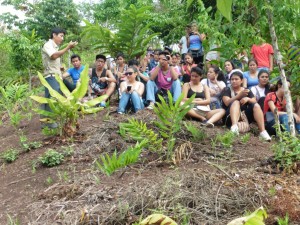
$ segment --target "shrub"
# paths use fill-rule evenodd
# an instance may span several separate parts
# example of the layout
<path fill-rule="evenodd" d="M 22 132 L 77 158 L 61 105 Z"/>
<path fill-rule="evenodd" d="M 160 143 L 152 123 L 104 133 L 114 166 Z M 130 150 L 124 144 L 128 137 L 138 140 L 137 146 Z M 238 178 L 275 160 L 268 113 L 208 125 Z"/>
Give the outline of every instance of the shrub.
<path fill-rule="evenodd" d="M 62 163 L 64 159 L 64 155 L 63 154 L 56 151 L 52 149 L 48 149 L 39 159 L 39 160 L 42 164 L 43 165 L 48 167 L 52 167 L 58 165 Z"/>

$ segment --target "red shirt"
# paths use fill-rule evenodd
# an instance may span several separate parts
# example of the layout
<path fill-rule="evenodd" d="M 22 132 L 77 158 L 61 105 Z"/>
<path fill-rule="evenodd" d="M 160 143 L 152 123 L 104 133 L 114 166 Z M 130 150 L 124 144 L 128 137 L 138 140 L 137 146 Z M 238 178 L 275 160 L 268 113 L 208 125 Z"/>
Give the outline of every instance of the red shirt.
<path fill-rule="evenodd" d="M 265 44 L 259 45 L 253 45 L 251 49 L 251 54 L 253 54 L 253 55 L 256 60 L 258 64 L 258 68 L 265 67 L 270 68 L 270 64 L 269 57 L 270 54 L 274 54 L 273 48 L 270 44 L 266 43 Z"/>
<path fill-rule="evenodd" d="M 276 93 L 275 92 L 272 92 L 268 93 L 265 99 L 264 104 L 264 114 L 266 114 L 266 112 L 271 111 L 269 106 L 268 103 L 269 101 L 273 101 L 275 106 L 278 110 L 278 111 L 285 112 L 286 101 L 285 99 L 281 102 L 276 95 Z"/>

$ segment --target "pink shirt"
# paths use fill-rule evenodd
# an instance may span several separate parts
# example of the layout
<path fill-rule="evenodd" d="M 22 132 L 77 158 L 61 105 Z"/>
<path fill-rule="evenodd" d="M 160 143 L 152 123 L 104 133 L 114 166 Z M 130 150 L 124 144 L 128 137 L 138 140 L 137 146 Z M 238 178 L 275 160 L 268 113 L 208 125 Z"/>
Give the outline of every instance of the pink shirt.
<path fill-rule="evenodd" d="M 155 83 L 156 83 L 158 88 L 161 89 L 170 90 L 172 85 L 173 81 L 170 68 L 168 70 L 164 75 L 162 71 L 160 67 L 160 69 L 157 76 Z M 178 74 L 180 73 L 176 67 L 175 66 L 175 70 Z M 150 73 L 151 75 L 151 72 L 156 68 L 153 68 Z"/>
<path fill-rule="evenodd" d="M 265 67 L 270 68 L 270 64 L 269 57 L 270 54 L 274 54 L 273 48 L 270 44 L 266 43 L 265 44 L 259 45 L 253 45 L 251 49 L 251 54 L 253 54 L 253 55 L 256 60 L 258 64 L 258 68 Z"/>

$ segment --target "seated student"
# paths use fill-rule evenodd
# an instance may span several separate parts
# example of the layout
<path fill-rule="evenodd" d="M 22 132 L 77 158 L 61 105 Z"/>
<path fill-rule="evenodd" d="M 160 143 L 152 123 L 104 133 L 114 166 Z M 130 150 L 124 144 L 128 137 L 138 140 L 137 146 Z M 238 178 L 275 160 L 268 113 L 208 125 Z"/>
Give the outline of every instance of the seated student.
<path fill-rule="evenodd" d="M 90 72 L 91 79 L 90 80 L 89 91 L 89 95 L 90 97 L 93 92 L 95 95 L 99 95 L 106 94 L 108 97 L 102 102 L 100 104 L 101 107 L 106 107 L 106 103 L 107 99 L 111 96 L 114 91 L 116 86 L 116 82 L 117 82 L 111 71 L 104 68 L 105 62 L 106 62 L 106 58 L 103 54 L 99 54 L 97 55 L 96 56 L 96 60 L 95 65 L 96 63 L 96 68 L 93 68 Z"/>
<path fill-rule="evenodd" d="M 122 81 L 126 80 L 126 76 L 124 76 L 125 71 L 127 70 L 128 66 L 125 62 L 124 55 L 121 53 L 119 53 L 116 58 L 116 66 L 114 68 L 113 73 L 118 79 L 118 83 L 122 82 Z"/>
<path fill-rule="evenodd" d="M 118 109 L 118 113 L 121 114 L 125 113 L 126 110 L 129 105 L 131 103 L 131 107 L 135 113 L 136 112 L 144 108 L 144 105 L 142 100 L 142 96 L 144 92 L 144 84 L 141 82 L 136 80 L 138 72 L 138 70 L 134 67 L 128 67 L 127 71 L 123 75 L 127 76 L 127 80 L 121 83 L 120 86 L 121 96 Z"/>
<path fill-rule="evenodd" d="M 191 70 L 191 80 L 190 82 L 183 85 L 182 92 L 184 94 L 184 98 L 183 101 L 185 101 L 189 99 L 194 94 L 196 94 L 196 96 L 192 103 L 194 103 L 195 107 L 188 112 L 187 115 L 201 120 L 203 124 L 209 127 L 214 127 L 214 123 L 220 120 L 225 114 L 225 110 L 223 109 L 218 109 L 210 110 L 209 108 L 210 100 L 210 96 L 209 89 L 207 85 L 204 85 L 200 82 L 202 77 L 204 73 L 203 70 L 198 67 L 193 67 Z M 196 106 L 204 106 L 203 110 Z"/>
<path fill-rule="evenodd" d="M 270 91 L 269 77 L 269 73 L 267 70 L 263 70 L 263 69 L 259 71 L 258 76 L 258 80 L 259 84 L 255 86 L 252 86 L 251 89 L 250 89 L 256 98 L 257 103 L 258 103 L 263 111 L 264 107 L 264 103 L 265 97 Z"/>
<path fill-rule="evenodd" d="M 185 59 L 184 64 L 182 64 L 181 68 L 181 72 L 183 75 L 183 79 L 181 80 L 185 83 L 189 82 L 190 80 L 191 72 L 191 68 L 195 67 L 198 65 L 194 63 L 193 57 L 191 53 L 186 53 L 185 55 Z"/>
<path fill-rule="evenodd" d="M 263 113 L 260 107 L 256 102 L 255 97 L 251 91 L 242 87 L 243 81 L 243 74 L 237 71 L 232 73 L 230 79 L 231 87 L 226 89 L 223 94 L 222 100 L 224 104 L 222 105 L 226 111 L 225 117 L 224 118 L 226 126 L 230 128 L 232 132 L 237 134 L 239 133 L 238 122 L 242 111 L 244 111 L 249 123 L 255 120 L 257 122 L 260 133 L 260 137 L 261 137 L 265 140 L 270 141 L 271 139 L 268 133 L 265 129 Z"/>
<path fill-rule="evenodd" d="M 71 93 L 76 87 L 76 85 L 79 79 L 80 79 L 80 75 L 84 68 L 85 67 L 81 65 L 81 59 L 79 55 L 75 54 L 71 56 L 71 62 L 73 66 L 73 68 L 68 69 L 63 75 L 63 81 L 66 86 L 69 90 Z M 71 83 L 66 79 L 64 78 L 68 77 L 69 75 L 72 79 L 73 83 Z"/>
<path fill-rule="evenodd" d="M 211 98 L 210 108 L 213 109 L 217 109 L 221 108 L 221 103 L 220 101 L 222 90 L 226 87 L 224 74 L 223 73 L 220 69 L 220 68 L 214 65 L 212 65 L 208 68 L 207 77 L 206 79 L 202 79 L 201 82 L 202 84 L 207 86 L 209 89 L 210 94 Z"/>
<path fill-rule="evenodd" d="M 276 132 L 276 131 L 274 127 L 273 127 L 275 124 L 274 111 L 276 107 L 278 111 L 279 121 L 280 123 L 287 132 L 290 132 L 290 128 L 288 122 L 288 116 L 286 110 L 286 101 L 284 95 L 284 89 L 282 84 L 282 80 L 280 78 L 277 83 L 275 88 L 275 92 L 272 92 L 268 93 L 265 99 L 264 104 L 264 113 L 266 121 L 266 127 L 269 133 L 275 136 Z M 300 117 L 295 113 L 293 113 L 295 125 L 296 132 L 300 135 Z M 290 86 L 290 82 L 291 81 L 287 80 L 288 84 L 288 86 Z"/>
<path fill-rule="evenodd" d="M 224 63 L 225 74 L 226 86 L 230 86 L 230 76 L 233 70 L 236 69 L 236 68 L 232 60 L 226 60 Z"/>
<path fill-rule="evenodd" d="M 170 57 L 167 52 L 160 52 L 159 55 L 159 62 L 158 66 L 157 66 L 150 71 L 150 79 L 147 83 L 146 88 L 147 92 L 146 95 L 146 99 L 149 103 L 148 109 L 153 109 L 153 108 L 155 101 L 155 96 L 159 89 L 160 90 L 164 91 L 169 90 L 172 94 L 174 102 L 178 99 L 181 93 L 181 89 L 180 82 L 178 78 L 179 74 L 179 71 L 175 68 L 169 65 L 168 58 L 169 57 Z"/>
<path fill-rule="evenodd" d="M 249 89 L 254 86 L 257 85 L 258 85 L 259 81 L 258 80 L 258 75 L 259 71 L 257 67 L 257 61 L 255 59 L 251 59 L 248 61 L 248 65 L 249 71 L 244 72 L 243 74 L 244 78 L 243 85 L 244 87 Z"/>

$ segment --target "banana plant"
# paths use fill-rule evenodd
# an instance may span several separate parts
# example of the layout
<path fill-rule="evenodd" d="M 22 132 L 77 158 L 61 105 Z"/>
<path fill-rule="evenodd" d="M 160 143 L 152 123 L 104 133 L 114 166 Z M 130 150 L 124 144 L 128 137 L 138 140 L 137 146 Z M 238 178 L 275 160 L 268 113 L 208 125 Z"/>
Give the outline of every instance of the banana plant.
<path fill-rule="evenodd" d="M 46 118 L 41 119 L 41 122 L 50 123 L 57 122 L 60 136 L 72 137 L 78 131 L 79 127 L 78 119 L 80 115 L 87 114 L 95 113 L 103 109 L 103 107 L 99 107 L 97 106 L 100 102 L 104 100 L 106 96 L 104 95 L 85 102 L 82 101 L 87 92 L 88 88 L 89 79 L 88 72 L 88 65 L 86 65 L 80 76 L 80 81 L 78 81 L 75 91 L 70 92 L 59 75 L 55 74 L 55 78 L 59 84 L 62 94 L 53 89 L 45 79 L 39 72 L 38 76 L 43 86 L 48 89 L 51 96 L 51 98 L 47 98 L 39 96 L 29 96 L 34 100 L 42 104 L 48 104 L 52 111 L 48 111 L 41 109 L 35 109 L 36 112 L 45 117 Z"/>

